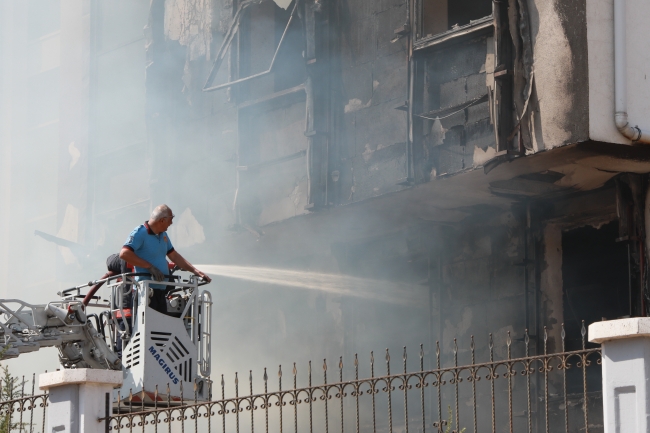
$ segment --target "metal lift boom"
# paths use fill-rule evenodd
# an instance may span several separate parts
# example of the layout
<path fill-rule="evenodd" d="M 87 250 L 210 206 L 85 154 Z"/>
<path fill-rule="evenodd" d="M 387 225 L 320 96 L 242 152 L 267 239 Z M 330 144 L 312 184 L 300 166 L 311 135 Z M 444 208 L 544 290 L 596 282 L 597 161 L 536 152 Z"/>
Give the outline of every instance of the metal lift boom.
<path fill-rule="evenodd" d="M 210 399 L 211 337 L 211 296 L 209 291 L 199 292 L 199 286 L 206 284 L 193 274 L 186 279 L 171 274 L 168 281 L 156 282 L 148 280 L 136 281 L 134 277 L 145 274 L 128 273 L 91 282 L 59 292 L 60 300 L 38 305 L 30 304 L 18 299 L 0 300 L 0 356 L 5 359 L 17 357 L 25 353 L 37 351 L 45 347 L 57 347 L 62 368 L 88 368 L 122 370 L 125 377 L 122 396 L 135 394 L 144 395 L 146 400 L 153 400 L 174 402 L 195 397 L 204 401 Z M 167 312 L 163 314 L 148 307 L 152 284 L 167 287 Z M 104 283 L 110 292 L 107 302 L 91 293 L 92 302 L 86 307 L 80 299 L 86 298 L 82 290 Z M 99 313 L 89 314 L 90 308 L 101 309 Z M 114 403 L 124 404 L 115 394 Z"/>

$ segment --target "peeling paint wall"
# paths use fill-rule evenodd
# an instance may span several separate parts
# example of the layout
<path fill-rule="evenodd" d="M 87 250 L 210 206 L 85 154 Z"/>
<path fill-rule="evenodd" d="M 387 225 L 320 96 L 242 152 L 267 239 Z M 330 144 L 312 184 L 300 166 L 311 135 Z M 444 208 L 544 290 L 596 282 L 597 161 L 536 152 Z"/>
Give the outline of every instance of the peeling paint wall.
<path fill-rule="evenodd" d="M 177 41 L 182 45 L 188 47 L 188 59 L 191 61 L 203 56 L 210 60 L 210 50 L 212 39 L 213 0 L 165 0 L 164 25 L 165 36 L 171 40 Z"/>
<path fill-rule="evenodd" d="M 589 88 L 588 77 L 586 4 L 586 0 L 552 2 L 528 0 L 534 61 L 534 87 L 529 124 L 535 151 L 548 149 L 588 139 L 588 98 Z"/>

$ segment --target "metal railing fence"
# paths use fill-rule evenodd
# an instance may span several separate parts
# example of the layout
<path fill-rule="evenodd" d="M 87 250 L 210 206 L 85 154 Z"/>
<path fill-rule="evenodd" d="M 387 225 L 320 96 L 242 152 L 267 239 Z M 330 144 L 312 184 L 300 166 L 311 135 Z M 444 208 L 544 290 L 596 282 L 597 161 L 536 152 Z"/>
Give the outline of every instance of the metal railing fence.
<path fill-rule="evenodd" d="M 18 432 L 29 433 L 40 432 L 45 433 L 46 417 L 46 410 L 48 403 L 48 393 L 35 394 L 35 373 L 32 377 L 31 386 L 31 393 L 25 390 L 25 386 L 28 382 L 23 375 L 22 379 L 5 374 L 5 376 L 0 382 L 0 387 L 2 399 L 0 402 L 0 433 Z"/>
<path fill-rule="evenodd" d="M 178 407 L 160 399 L 156 388 L 153 406 L 145 406 L 144 399 L 130 393 L 121 400 L 117 413 L 108 414 L 104 419 L 106 431 L 179 432 L 187 431 L 252 433 L 256 431 L 273 432 L 401 432 L 442 432 L 449 433 L 474 432 L 590 432 L 602 431 L 602 398 L 600 394 L 600 374 L 601 354 L 599 347 L 587 348 L 586 331 L 583 322 L 580 350 L 565 351 L 566 334 L 562 326 L 560 352 L 548 353 L 549 337 L 545 327 L 540 343 L 533 344 L 527 331 L 515 342 L 508 331 L 504 348 L 496 348 L 491 333 L 481 354 L 487 358 L 484 362 L 476 362 L 478 350 L 472 335 L 468 350 L 460 350 L 455 338 L 448 361 L 452 366 L 444 367 L 440 344 L 436 343 L 433 368 L 425 369 L 425 350 L 420 345 L 418 371 L 407 371 L 407 350 L 402 353 L 399 374 L 391 370 L 391 356 L 387 349 L 384 355 L 385 374 L 376 375 L 379 366 L 371 352 L 368 377 L 360 378 L 358 355 L 353 358 L 353 368 L 345 371 L 355 378 L 345 381 L 342 356 L 333 372 L 325 359 L 322 365 L 322 383 L 314 386 L 315 375 L 310 361 L 307 367 L 306 386 L 298 387 L 298 370 L 294 362 L 289 387 L 283 381 L 284 374 L 280 365 L 277 377 L 277 389 L 270 392 L 271 380 L 265 368 L 263 375 L 263 392 L 254 392 L 252 370 L 244 384 L 235 373 L 233 396 L 226 398 L 226 381 L 221 375 L 219 399 L 207 402 L 183 400 Z M 458 365 L 459 352 L 471 359 L 468 365 Z M 532 345 L 541 353 L 531 355 Z M 512 356 L 515 351 L 524 352 L 518 357 Z M 495 352 L 504 355 L 502 359 L 496 359 Z"/>

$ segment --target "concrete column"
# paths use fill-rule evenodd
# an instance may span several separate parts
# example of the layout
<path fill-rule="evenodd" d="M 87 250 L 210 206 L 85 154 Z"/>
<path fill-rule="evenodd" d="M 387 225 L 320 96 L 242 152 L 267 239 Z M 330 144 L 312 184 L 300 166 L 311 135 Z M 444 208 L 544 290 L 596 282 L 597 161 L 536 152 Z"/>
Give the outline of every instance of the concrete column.
<path fill-rule="evenodd" d="M 650 414 L 650 387 L 647 381 L 650 377 L 650 318 L 630 318 L 593 323 L 589 327 L 589 341 L 602 344 L 602 357 L 603 363 L 602 370 L 604 422 L 604 433 L 623 433 L 648 432 L 650 428 L 649 418 Z"/>
<path fill-rule="evenodd" d="M 104 433 L 106 424 L 98 419 L 106 417 L 106 394 L 109 393 L 109 400 L 112 405 L 112 389 L 122 385 L 123 377 L 122 371 L 116 371 L 92 369 L 67 369 L 54 372 L 40 374 L 39 379 L 39 389 L 49 390 L 49 406 L 47 412 L 47 425 L 46 432 L 53 433 Z"/>

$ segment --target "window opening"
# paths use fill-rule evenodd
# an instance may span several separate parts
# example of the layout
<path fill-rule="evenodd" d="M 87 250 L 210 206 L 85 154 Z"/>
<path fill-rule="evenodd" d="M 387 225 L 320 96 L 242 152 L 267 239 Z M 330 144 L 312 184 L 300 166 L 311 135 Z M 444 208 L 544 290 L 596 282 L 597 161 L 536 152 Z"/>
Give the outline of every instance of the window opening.
<path fill-rule="evenodd" d="M 297 14 L 298 6 L 300 0 L 296 0 L 288 20 L 278 44 L 275 50 L 270 64 L 267 70 L 221 84 L 213 86 L 213 83 L 227 53 L 232 44 L 234 37 L 239 32 L 241 20 L 245 10 L 252 5 L 261 4 L 264 0 L 248 0 L 241 3 L 234 17 L 230 27 L 224 38 L 223 42 L 216 57 L 203 89 L 206 92 L 213 91 L 250 81 L 257 78 L 267 75 L 273 72 L 276 60 L 285 40 L 294 19 Z"/>
<path fill-rule="evenodd" d="M 470 24 L 471 22 L 492 15 L 492 0 L 420 0 L 419 6 L 420 26 L 418 34 L 418 38 L 423 38 L 446 32 Z"/>

